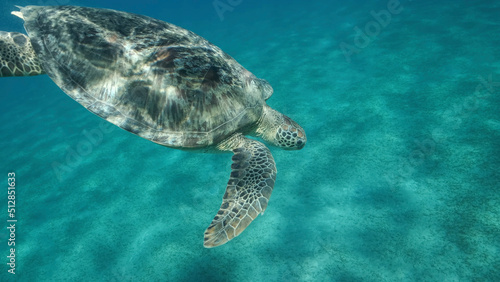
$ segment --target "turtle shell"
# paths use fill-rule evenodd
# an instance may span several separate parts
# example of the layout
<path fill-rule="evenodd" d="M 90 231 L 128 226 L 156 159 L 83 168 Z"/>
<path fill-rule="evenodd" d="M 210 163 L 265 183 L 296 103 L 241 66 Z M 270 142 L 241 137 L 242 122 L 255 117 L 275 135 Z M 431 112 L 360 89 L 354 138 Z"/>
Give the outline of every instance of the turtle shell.
<path fill-rule="evenodd" d="M 257 78 L 219 48 L 194 33 L 169 23 L 144 16 L 104 9 L 66 6 L 45 7 L 41 6 L 28 6 L 21 9 L 28 35 L 45 71 L 56 84 L 68 95 L 93 113 L 126 130 L 152 141 L 166 146 L 190 148 L 204 147 L 216 144 L 235 132 L 243 132 L 250 129 L 260 117 L 265 101 L 272 93 L 272 89 L 266 81 Z"/>

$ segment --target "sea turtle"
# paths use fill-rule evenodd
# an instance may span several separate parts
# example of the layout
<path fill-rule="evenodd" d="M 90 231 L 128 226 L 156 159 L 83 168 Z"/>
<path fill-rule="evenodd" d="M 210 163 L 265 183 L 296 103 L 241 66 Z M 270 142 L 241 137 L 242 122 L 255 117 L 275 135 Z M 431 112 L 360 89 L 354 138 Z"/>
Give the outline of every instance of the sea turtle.
<path fill-rule="evenodd" d="M 259 136 L 270 144 L 289 150 L 302 149 L 307 141 L 304 130 L 290 118 L 270 108 L 265 102 L 274 92 L 268 82 L 255 76 L 216 46 L 192 32 L 171 24 L 145 16 L 105 9 L 68 6 L 27 6 L 11 13 L 23 19 L 28 36 L 14 32 L 0 32 L 0 76 L 28 76 L 46 73 L 64 92 L 91 112 L 128 131 L 158 144 L 172 148 L 205 152 L 229 151 L 233 152 L 230 178 L 219 210 L 204 234 L 204 247 L 213 247 L 222 245 L 240 234 L 257 216 L 265 211 L 274 186 L 277 171 L 271 152 L 264 144 L 245 135 Z"/>

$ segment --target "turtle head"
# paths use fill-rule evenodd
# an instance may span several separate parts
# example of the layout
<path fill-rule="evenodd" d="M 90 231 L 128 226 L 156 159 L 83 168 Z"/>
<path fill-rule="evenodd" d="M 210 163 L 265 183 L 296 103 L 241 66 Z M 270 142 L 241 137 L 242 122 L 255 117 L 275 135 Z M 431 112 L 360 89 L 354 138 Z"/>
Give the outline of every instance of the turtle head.
<path fill-rule="evenodd" d="M 264 110 L 256 131 L 259 137 L 260 136 L 265 140 L 273 144 L 274 145 L 286 150 L 297 150 L 301 149 L 305 146 L 307 139 L 304 129 L 289 117 L 274 110 L 268 106 L 264 104 Z"/>

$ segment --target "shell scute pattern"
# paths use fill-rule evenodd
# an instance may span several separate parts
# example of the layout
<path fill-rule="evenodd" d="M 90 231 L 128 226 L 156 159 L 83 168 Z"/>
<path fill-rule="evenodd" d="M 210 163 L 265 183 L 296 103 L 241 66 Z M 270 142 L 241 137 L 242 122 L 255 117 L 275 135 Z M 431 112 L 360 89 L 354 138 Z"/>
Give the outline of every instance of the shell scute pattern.
<path fill-rule="evenodd" d="M 56 84 L 70 96 L 95 114 L 137 135 L 163 145 L 175 147 L 201 147 L 213 145 L 242 128 L 250 128 L 261 116 L 264 100 L 257 85 L 249 82 L 256 78 L 227 54 L 198 35 L 174 25 L 143 16 L 109 10 L 78 7 L 43 7 L 29 6 L 22 9 L 25 20 L 25 25 L 36 52 L 41 59 L 43 67 Z"/>

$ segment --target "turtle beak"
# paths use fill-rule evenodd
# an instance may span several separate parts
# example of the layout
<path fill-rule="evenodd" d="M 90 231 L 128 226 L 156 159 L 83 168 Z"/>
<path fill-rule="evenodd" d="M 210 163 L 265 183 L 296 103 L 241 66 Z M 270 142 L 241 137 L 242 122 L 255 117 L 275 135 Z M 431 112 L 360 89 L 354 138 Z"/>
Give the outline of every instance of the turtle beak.
<path fill-rule="evenodd" d="M 302 149 L 305 145 L 307 141 L 307 138 L 304 130 L 300 127 L 298 129 L 298 136 L 296 144 L 298 150 Z"/>

